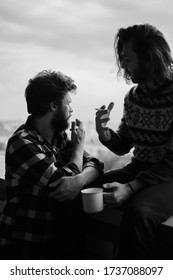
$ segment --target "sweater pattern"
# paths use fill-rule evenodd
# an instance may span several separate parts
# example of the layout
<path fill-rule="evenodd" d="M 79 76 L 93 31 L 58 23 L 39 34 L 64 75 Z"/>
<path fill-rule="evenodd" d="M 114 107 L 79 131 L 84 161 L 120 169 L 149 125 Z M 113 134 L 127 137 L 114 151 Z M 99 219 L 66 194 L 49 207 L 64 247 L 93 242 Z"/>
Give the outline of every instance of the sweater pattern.
<path fill-rule="evenodd" d="M 161 91 L 154 91 L 150 92 L 145 86 L 141 85 L 136 86 L 131 89 L 128 93 L 125 98 L 124 107 L 124 113 L 119 129 L 120 134 L 128 138 L 130 138 L 134 145 L 134 152 L 133 150 L 134 157 L 140 160 L 150 162 L 152 163 L 160 161 L 168 154 L 170 150 L 173 151 L 173 82 L 171 82 L 168 87 Z"/>

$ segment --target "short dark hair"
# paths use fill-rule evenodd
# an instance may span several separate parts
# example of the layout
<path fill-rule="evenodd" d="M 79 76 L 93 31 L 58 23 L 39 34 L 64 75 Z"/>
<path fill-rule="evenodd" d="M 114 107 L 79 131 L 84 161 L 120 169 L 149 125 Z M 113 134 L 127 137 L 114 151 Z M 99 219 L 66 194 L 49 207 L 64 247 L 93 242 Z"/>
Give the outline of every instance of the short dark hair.
<path fill-rule="evenodd" d="M 115 36 L 114 44 L 115 54 L 117 62 L 118 68 L 118 75 L 121 75 L 122 66 L 123 62 L 122 52 L 124 43 L 132 39 L 133 49 L 138 56 L 141 61 L 145 62 L 149 61 L 153 63 L 154 70 L 152 78 L 157 81 L 163 78 L 167 78 L 170 79 L 170 74 L 173 69 L 173 59 L 171 55 L 171 51 L 169 46 L 165 38 L 162 33 L 155 27 L 149 24 L 142 24 L 138 25 L 133 25 L 126 28 L 120 28 Z M 127 81 L 132 79 L 124 69 L 124 77 Z"/>
<path fill-rule="evenodd" d="M 46 114 L 49 110 L 50 103 L 51 101 L 55 101 L 60 104 L 62 101 L 67 92 L 74 92 L 77 90 L 77 86 L 75 85 L 73 79 L 68 76 L 65 75 L 60 72 L 57 72 L 49 70 L 44 70 L 40 72 L 34 77 L 35 78 L 30 79 L 25 91 L 25 96 L 27 104 L 27 109 L 29 114 L 42 116 L 42 115 Z"/>

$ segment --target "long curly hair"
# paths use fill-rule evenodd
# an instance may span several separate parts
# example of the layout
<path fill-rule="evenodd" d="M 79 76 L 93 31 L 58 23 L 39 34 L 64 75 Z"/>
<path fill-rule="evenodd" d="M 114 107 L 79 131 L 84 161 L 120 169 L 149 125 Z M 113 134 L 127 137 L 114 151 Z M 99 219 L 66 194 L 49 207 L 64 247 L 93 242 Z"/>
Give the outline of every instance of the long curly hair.
<path fill-rule="evenodd" d="M 172 75 L 173 71 L 173 60 L 170 48 L 163 34 L 155 27 L 149 24 L 142 24 L 138 25 L 133 25 L 126 28 L 120 28 L 115 36 L 114 45 L 115 55 L 118 67 L 118 76 L 123 75 L 127 83 L 132 80 L 129 74 L 123 67 L 123 46 L 127 41 L 132 40 L 133 50 L 137 55 L 140 61 L 144 63 L 148 62 L 152 63 L 153 71 L 151 74 L 152 79 L 156 82 L 166 78 L 170 79 Z"/>

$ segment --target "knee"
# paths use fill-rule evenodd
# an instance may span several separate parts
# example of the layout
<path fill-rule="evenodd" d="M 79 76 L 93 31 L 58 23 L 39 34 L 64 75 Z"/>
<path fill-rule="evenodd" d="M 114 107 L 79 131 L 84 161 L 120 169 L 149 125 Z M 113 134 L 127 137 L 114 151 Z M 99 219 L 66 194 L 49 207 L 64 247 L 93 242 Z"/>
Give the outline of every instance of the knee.
<path fill-rule="evenodd" d="M 137 207 L 138 206 L 132 207 L 130 207 L 125 211 L 123 220 L 122 224 L 129 225 L 127 226 L 143 225 L 147 226 L 147 225 L 151 224 L 155 224 L 159 222 L 159 218 L 156 213 L 153 212 L 152 209 L 144 207 L 140 205 Z"/>

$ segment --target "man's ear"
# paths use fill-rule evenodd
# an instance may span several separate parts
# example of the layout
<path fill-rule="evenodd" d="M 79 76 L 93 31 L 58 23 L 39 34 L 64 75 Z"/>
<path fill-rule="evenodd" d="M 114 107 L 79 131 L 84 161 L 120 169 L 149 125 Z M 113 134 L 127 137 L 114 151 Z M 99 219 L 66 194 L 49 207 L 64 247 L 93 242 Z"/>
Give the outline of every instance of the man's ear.
<path fill-rule="evenodd" d="M 55 101 L 51 101 L 50 104 L 50 111 L 55 112 L 57 110 L 58 106 L 56 102 Z"/>

